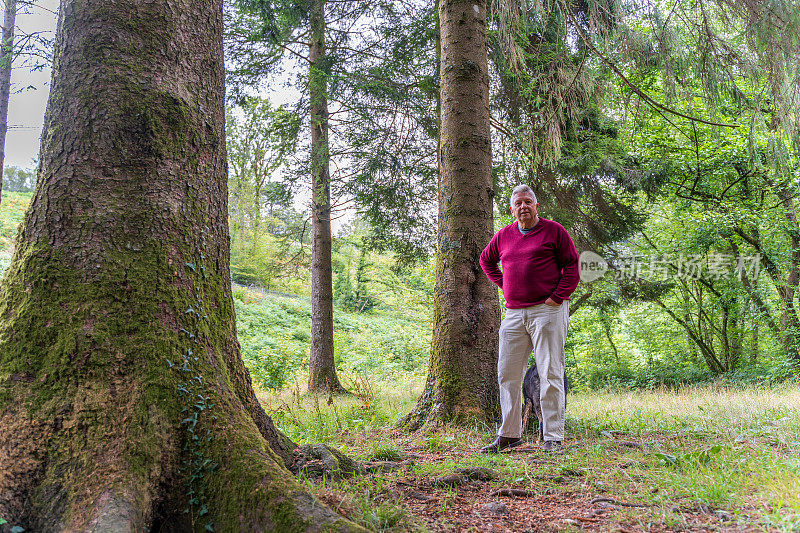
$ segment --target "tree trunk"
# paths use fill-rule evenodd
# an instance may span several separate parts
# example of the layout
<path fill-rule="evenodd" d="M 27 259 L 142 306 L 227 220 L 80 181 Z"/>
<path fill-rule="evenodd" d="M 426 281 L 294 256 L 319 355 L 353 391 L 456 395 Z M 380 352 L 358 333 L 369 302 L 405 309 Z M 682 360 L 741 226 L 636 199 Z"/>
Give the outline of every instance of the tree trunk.
<path fill-rule="evenodd" d="M 480 254 L 490 239 L 493 231 L 491 153 L 489 130 L 486 31 L 486 1 L 440 0 L 439 13 L 441 36 L 441 109 L 439 209 L 439 233 L 433 334 L 429 375 L 424 392 L 416 407 L 401 423 L 412 429 L 431 423 L 441 422 L 472 423 L 477 419 L 489 422 L 498 419 L 497 351 L 500 315 L 497 289 L 484 275 L 478 263 Z"/>
<path fill-rule="evenodd" d="M 310 72 L 309 77 L 310 103 L 310 114 L 312 145 L 311 169 L 312 173 L 312 228 L 313 232 L 311 281 L 312 285 L 312 324 L 308 392 L 346 392 L 339 382 L 335 369 L 333 342 L 333 304 L 331 214 L 328 137 L 327 74 L 327 61 L 325 39 L 325 0 L 311 0 L 310 27 L 311 33 L 309 53 Z"/>
<path fill-rule="evenodd" d="M 2 40 L 0 44 L 0 202 L 2 198 L 2 193 L 5 153 L 5 144 L 8 128 L 8 114 L 13 55 L 14 36 L 17 0 L 5 0 L 5 7 L 4 22 L 2 32 Z"/>
<path fill-rule="evenodd" d="M 789 260 L 789 270 L 786 276 L 784 288 L 778 291 L 782 297 L 783 311 L 782 322 L 783 328 L 786 333 L 784 344 L 791 359 L 796 367 L 800 367 L 800 317 L 794 303 L 796 294 L 800 283 L 800 224 L 798 220 L 792 189 L 784 183 L 778 187 L 777 194 L 781 200 L 785 209 L 786 226 L 786 234 L 791 243 Z"/>
<path fill-rule="evenodd" d="M 789 260 L 789 272 L 785 275 L 781 272 L 779 264 L 763 247 L 760 233 L 757 226 L 750 227 L 749 232 L 742 228 L 734 228 L 734 232 L 755 249 L 760 256 L 761 264 L 767 272 L 779 297 L 781 312 L 779 331 L 779 338 L 790 359 L 796 366 L 800 366 L 800 318 L 794 305 L 794 298 L 800 283 L 800 227 L 797 220 L 791 194 L 781 185 L 778 189 L 778 196 L 783 203 L 786 210 L 787 228 L 787 233 L 791 242 Z M 757 286 L 757 280 L 753 280 L 754 289 L 748 290 L 752 297 Z M 772 327 L 774 322 L 768 318 L 767 323 Z M 743 282 L 748 278 L 744 274 L 742 278 Z M 745 283 L 745 289 L 750 284 Z M 769 317 L 768 311 L 765 316 Z M 774 183 L 769 182 L 772 187 Z"/>
<path fill-rule="evenodd" d="M 740 297 L 732 297 L 730 308 L 729 330 L 730 334 L 729 339 L 729 346 L 730 350 L 728 370 L 733 370 L 738 367 L 742 358 L 743 351 L 744 329 L 744 317 L 742 311 L 743 307 Z"/>
<path fill-rule="evenodd" d="M 752 325 L 751 347 L 750 358 L 750 363 L 754 364 L 758 361 L 759 355 L 759 324 L 758 320 L 753 320 Z"/>
<path fill-rule="evenodd" d="M 288 471 L 295 446 L 273 426 L 256 399 L 237 344 L 229 273 L 221 0 L 61 0 L 51 90 L 42 138 L 39 185 L 18 237 L 15 253 L 0 290 L 0 517 L 31 531 L 200 531 L 212 527 L 217 531 L 360 530 L 310 496 Z"/>
<path fill-rule="evenodd" d="M 616 363 L 619 368 L 622 364 L 619 352 L 613 340 L 613 337 L 611 325 L 612 318 L 602 313 L 601 318 L 601 322 L 607 339 L 613 351 Z M 648 363 L 652 363 L 649 360 Z"/>
<path fill-rule="evenodd" d="M 660 300 L 656 298 L 652 301 L 667 312 L 673 320 L 684 328 L 690 342 L 698 348 L 708 367 L 714 374 L 720 374 L 724 372 L 723 364 L 721 364 L 714 351 L 713 343 L 709 343 L 706 339 L 702 327 L 702 323 L 698 323 L 696 331 L 688 315 L 683 319 L 678 316 L 674 311 Z"/>
<path fill-rule="evenodd" d="M 254 221 L 253 226 L 254 232 L 252 246 L 252 255 L 255 257 L 258 251 L 259 234 L 260 230 L 261 212 L 260 198 L 261 192 L 261 186 L 257 184 L 255 189 L 254 206 Z"/>

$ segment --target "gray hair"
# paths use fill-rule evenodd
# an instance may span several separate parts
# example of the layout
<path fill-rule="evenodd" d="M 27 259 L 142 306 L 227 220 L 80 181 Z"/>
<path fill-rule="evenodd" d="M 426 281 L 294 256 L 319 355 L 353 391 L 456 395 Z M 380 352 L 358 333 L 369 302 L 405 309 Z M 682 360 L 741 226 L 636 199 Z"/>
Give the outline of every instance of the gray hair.
<path fill-rule="evenodd" d="M 513 207 L 514 196 L 522 193 L 530 194 L 533 198 L 534 203 L 538 203 L 537 197 L 533 191 L 529 186 L 525 184 L 521 184 L 514 187 L 510 199 L 510 205 Z"/>

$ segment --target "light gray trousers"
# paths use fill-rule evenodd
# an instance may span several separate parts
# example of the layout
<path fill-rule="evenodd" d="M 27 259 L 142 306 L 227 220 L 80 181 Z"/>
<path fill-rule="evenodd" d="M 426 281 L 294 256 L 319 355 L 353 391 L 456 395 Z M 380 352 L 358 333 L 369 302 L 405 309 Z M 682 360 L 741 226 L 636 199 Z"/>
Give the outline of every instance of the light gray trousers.
<path fill-rule="evenodd" d="M 500 327 L 499 338 L 498 378 L 503 422 L 498 431 L 498 435 L 513 438 L 521 436 L 521 419 L 523 404 L 522 383 L 530 355 L 533 350 L 540 381 L 540 398 L 543 420 L 543 431 L 545 440 L 564 441 L 565 396 L 564 371 L 565 360 L 564 349 L 569 317 L 568 299 L 559 306 L 554 307 L 543 304 L 521 309 L 508 309 Z"/>

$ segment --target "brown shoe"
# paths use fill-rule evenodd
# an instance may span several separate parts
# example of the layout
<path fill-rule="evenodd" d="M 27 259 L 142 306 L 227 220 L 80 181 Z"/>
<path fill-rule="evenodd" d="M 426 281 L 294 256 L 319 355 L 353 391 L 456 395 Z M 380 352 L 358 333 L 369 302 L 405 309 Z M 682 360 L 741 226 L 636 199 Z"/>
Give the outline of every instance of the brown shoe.
<path fill-rule="evenodd" d="M 480 449 L 480 453 L 499 453 L 499 452 L 522 444 L 522 438 L 514 438 L 499 436 L 492 443 Z"/>
<path fill-rule="evenodd" d="M 563 452 L 563 446 L 561 441 L 545 441 L 541 448 L 543 452 L 548 454 L 559 453 Z"/>

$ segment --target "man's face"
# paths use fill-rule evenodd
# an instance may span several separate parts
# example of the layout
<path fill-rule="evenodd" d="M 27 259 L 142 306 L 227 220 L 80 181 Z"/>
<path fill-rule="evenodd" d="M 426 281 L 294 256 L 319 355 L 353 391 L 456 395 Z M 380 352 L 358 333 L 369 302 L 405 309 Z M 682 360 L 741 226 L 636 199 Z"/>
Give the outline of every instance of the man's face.
<path fill-rule="evenodd" d="M 522 192 L 524 193 L 517 193 L 512 199 L 511 211 L 516 220 L 524 227 L 534 224 L 533 223 L 536 219 L 539 204 L 535 203 L 532 195 Z"/>

